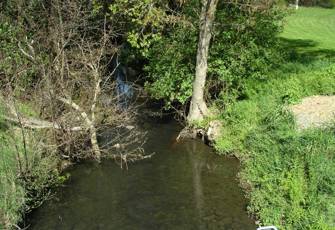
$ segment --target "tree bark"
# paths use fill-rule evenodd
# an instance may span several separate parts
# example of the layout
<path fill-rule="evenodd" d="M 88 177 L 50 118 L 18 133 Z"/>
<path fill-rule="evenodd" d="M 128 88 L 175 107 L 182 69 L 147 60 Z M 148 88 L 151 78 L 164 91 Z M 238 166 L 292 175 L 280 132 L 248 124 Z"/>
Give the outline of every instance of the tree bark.
<path fill-rule="evenodd" d="M 212 29 L 216 11 L 218 0 L 201 0 L 202 8 L 200 18 L 200 28 L 198 45 L 196 67 L 196 73 L 195 78 L 193 82 L 193 92 L 190 107 L 189 113 L 187 118 L 188 122 L 196 121 L 202 120 L 208 113 L 208 109 L 204 99 L 204 91 L 206 80 L 208 66 L 207 62 Z"/>

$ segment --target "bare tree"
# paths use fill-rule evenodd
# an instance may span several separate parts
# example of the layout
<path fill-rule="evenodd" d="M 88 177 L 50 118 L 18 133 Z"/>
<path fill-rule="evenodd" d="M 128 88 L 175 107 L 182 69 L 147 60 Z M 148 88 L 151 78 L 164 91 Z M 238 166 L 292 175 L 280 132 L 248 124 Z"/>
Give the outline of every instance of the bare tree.
<path fill-rule="evenodd" d="M 47 14 L 49 14 L 48 27 L 40 26 L 39 31 L 40 36 L 35 36 L 33 40 L 26 39 L 19 43 L 19 49 L 22 55 L 26 57 L 34 68 L 38 69 L 39 79 L 36 83 L 34 89 L 29 96 L 29 100 L 34 103 L 36 108 L 40 108 L 40 117 L 33 117 L 18 113 L 14 108 L 14 103 L 17 99 L 15 93 L 16 89 L 11 87 L 3 93 L 2 97 L 12 98 L 6 101 L 8 112 L 5 117 L 9 121 L 19 124 L 22 128 L 35 129 L 47 129 L 55 144 L 63 153 L 63 157 L 84 157 L 91 156 L 99 162 L 104 155 L 123 161 L 146 158 L 140 148 L 143 141 L 144 133 L 137 130 L 134 124 L 134 106 L 126 110 L 119 109 L 117 104 L 119 95 L 115 94 L 115 85 L 111 76 L 115 72 L 110 64 L 113 56 L 118 52 L 118 46 L 113 43 L 117 35 L 112 25 L 104 18 L 100 20 L 89 20 L 92 15 L 91 9 L 87 9 L 81 0 L 69 1 L 51 0 Z M 98 143 L 99 131 L 107 128 L 118 135 L 109 139 L 109 143 L 102 146 Z M 124 153 L 127 145 L 133 147 Z M 109 102 L 105 103 L 107 97 Z M 116 150 L 111 154 L 112 149 Z M 135 141 L 139 145 L 134 145 Z"/>

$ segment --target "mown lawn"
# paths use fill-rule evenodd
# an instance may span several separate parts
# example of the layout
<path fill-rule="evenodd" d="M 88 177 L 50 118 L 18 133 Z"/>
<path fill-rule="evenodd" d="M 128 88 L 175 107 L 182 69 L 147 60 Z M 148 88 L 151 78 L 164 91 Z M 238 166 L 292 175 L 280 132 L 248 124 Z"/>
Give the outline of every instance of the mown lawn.
<path fill-rule="evenodd" d="M 221 154 L 233 154 L 240 158 L 243 166 L 240 175 L 241 184 L 250 200 L 249 211 L 259 219 L 262 225 L 275 225 L 281 229 L 335 229 L 335 125 L 326 129 L 307 130 L 303 132 L 297 132 L 294 119 L 287 109 L 288 104 L 297 103 L 304 97 L 315 95 L 335 95 L 335 10 L 316 8 L 302 8 L 287 18 L 285 29 L 281 35 L 284 47 L 288 54 L 285 62 L 278 68 L 269 73 L 267 80 L 250 80 L 246 86 L 246 99 L 237 102 L 229 107 L 221 114 L 220 118 L 224 124 L 223 136 L 217 141 L 216 148 Z"/>
<path fill-rule="evenodd" d="M 314 50 L 334 50 L 335 44 L 335 9 L 311 8 L 305 8 L 301 7 L 298 11 L 292 13 L 286 20 L 285 29 L 281 36 L 286 39 L 294 41 L 299 41 L 299 40 L 307 45 L 301 47 L 301 50 L 307 50 L 305 49 Z"/>

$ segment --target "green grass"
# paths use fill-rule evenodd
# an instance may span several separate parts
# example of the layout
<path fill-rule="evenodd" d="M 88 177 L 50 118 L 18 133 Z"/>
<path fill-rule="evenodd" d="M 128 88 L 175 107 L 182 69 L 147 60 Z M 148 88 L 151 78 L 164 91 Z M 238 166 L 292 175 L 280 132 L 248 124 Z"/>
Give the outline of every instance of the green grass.
<path fill-rule="evenodd" d="M 22 217 L 25 212 L 39 205 L 47 198 L 50 187 L 59 185 L 66 178 L 60 176 L 57 167 L 59 158 L 53 152 L 43 148 L 36 143 L 37 139 L 43 142 L 42 133 L 36 132 L 29 130 L 24 130 L 26 141 L 26 155 L 24 148 L 21 130 L 17 127 L 9 125 L 2 117 L 4 110 L 0 105 L 0 193 L 0 229 L 15 229 L 13 225 L 22 222 Z M 34 114 L 33 110 L 27 105 L 19 104 L 19 110 L 27 115 Z"/>
<path fill-rule="evenodd" d="M 335 44 L 335 9 L 311 8 L 305 8 L 301 7 L 298 11 L 294 11 L 291 16 L 287 17 L 284 33 L 281 36 L 286 39 L 293 40 L 299 40 L 303 43 L 304 41 L 306 45 L 301 49 L 306 50 L 306 49 L 314 50 L 318 50 L 322 49 L 327 50 L 334 50 Z"/>
<path fill-rule="evenodd" d="M 24 188 L 20 185 L 16 183 L 17 179 L 16 170 L 12 170 L 16 168 L 16 164 L 14 156 L 14 149 L 13 149 L 4 146 L 0 148 L 1 155 L 0 160 L 1 160 L 0 167 L 0 212 L 0 228 L 6 226 L 11 226 L 12 223 L 18 223 L 21 219 L 21 211 L 25 201 L 25 193 Z M 5 139 L 3 135 L 0 135 L 1 144 L 5 144 Z"/>
<path fill-rule="evenodd" d="M 251 80 L 246 82 L 246 99 L 237 102 L 227 108 L 220 117 L 224 125 L 222 136 L 216 143 L 216 149 L 223 154 L 233 154 L 239 157 L 242 163 L 242 169 L 240 173 L 241 184 L 244 188 L 250 200 L 249 211 L 258 217 L 262 225 L 275 225 L 283 229 L 322 229 L 326 230 L 335 228 L 335 125 L 326 129 L 309 130 L 297 133 L 294 118 L 286 109 L 288 104 L 295 103 L 307 96 L 316 95 L 335 95 L 335 28 L 334 21 L 335 11 L 331 10 L 315 8 L 301 8 L 298 12 L 288 17 L 286 27 L 282 35 L 284 48 L 290 51 L 286 63 L 271 72 L 266 80 Z"/>
<path fill-rule="evenodd" d="M 4 229 L 9 227 L 13 223 L 18 223 L 21 219 L 21 214 L 19 210 L 21 210 L 25 201 L 25 194 L 24 190 L 22 186 L 16 183 L 17 179 L 16 163 L 15 156 L 15 148 L 12 144 L 10 140 L 11 139 L 9 133 L 6 131 L 7 129 L 4 124 L 4 121 L 1 117 L 3 113 L 3 109 L 0 107 L 0 139 L 1 143 L 0 148 L 0 229 Z"/>

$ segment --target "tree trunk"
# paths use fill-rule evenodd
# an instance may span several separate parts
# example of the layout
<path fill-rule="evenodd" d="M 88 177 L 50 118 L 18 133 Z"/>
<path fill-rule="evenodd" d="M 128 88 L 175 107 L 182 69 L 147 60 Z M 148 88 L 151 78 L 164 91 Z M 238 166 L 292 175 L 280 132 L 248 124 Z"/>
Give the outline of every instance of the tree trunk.
<path fill-rule="evenodd" d="M 196 69 L 196 73 L 195 78 L 193 82 L 193 92 L 190 107 L 189 113 L 187 119 L 189 123 L 196 120 L 202 120 L 208 113 L 208 109 L 204 99 L 204 91 L 206 80 L 208 66 L 207 61 L 213 23 L 215 18 L 215 14 L 218 0 L 202 0 L 202 8 L 200 18 L 200 26 L 198 46 L 197 54 Z"/>
<path fill-rule="evenodd" d="M 299 8 L 299 0 L 296 0 L 296 2 L 295 7 L 297 11 Z"/>

